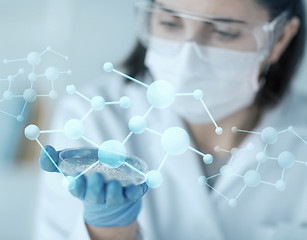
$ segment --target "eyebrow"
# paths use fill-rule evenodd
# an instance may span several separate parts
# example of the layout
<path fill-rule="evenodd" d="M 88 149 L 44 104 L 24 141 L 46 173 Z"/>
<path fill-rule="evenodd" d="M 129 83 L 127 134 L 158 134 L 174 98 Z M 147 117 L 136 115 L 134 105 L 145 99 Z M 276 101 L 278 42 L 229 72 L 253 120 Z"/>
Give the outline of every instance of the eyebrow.
<path fill-rule="evenodd" d="M 229 23 L 233 23 L 246 24 L 247 22 L 243 20 L 239 19 L 228 18 L 222 17 L 213 17 L 208 19 L 220 22 Z M 156 4 L 164 11 L 169 13 L 174 14 L 179 13 L 175 10 L 173 10 L 165 5 L 161 3 L 157 2 Z"/>

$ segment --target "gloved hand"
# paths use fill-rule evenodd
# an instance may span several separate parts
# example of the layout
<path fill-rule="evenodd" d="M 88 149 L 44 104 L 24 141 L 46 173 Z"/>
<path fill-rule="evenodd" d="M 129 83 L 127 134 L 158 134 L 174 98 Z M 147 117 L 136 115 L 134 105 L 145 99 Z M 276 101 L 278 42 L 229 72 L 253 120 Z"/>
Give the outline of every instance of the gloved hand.
<path fill-rule="evenodd" d="M 114 181 L 106 182 L 103 176 L 97 172 L 93 172 L 89 177 L 82 176 L 77 178 L 75 187 L 70 191 L 72 195 L 83 201 L 84 205 L 84 214 L 85 222 L 90 225 L 96 227 L 116 227 L 129 225 L 135 221 L 141 209 L 141 199 L 148 189 L 146 183 L 139 185 L 130 185 L 126 187 L 122 187 L 118 181 Z M 39 163 L 41 168 L 46 171 L 51 172 L 58 172 L 56 168 L 50 160 L 43 149 L 40 154 Z M 51 146 L 45 146 L 45 149 L 52 158 L 56 164 L 58 164 L 59 158 L 59 153 Z"/>

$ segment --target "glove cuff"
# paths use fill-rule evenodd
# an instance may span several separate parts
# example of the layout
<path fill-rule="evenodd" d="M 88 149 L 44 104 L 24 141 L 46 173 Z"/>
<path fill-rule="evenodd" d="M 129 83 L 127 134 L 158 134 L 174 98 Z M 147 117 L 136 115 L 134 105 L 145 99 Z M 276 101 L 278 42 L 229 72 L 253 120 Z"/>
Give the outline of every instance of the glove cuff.
<path fill-rule="evenodd" d="M 136 219 L 141 209 L 141 199 L 131 203 L 127 203 L 119 206 L 112 207 L 108 207 L 104 204 L 92 204 L 84 202 L 84 218 L 86 223 L 92 226 L 97 227 L 115 227 L 126 226 L 132 224 Z"/>

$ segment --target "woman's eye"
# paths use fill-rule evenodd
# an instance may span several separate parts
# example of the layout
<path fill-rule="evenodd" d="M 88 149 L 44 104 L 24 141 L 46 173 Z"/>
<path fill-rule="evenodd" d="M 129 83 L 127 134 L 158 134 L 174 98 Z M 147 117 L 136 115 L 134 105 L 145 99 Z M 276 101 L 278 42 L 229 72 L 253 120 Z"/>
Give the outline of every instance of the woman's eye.
<path fill-rule="evenodd" d="M 239 36 L 240 38 L 240 33 L 238 32 L 231 32 L 219 30 L 214 30 L 214 33 L 218 34 L 218 36 L 222 39 L 228 40 L 237 39 Z"/>
<path fill-rule="evenodd" d="M 160 21 L 160 24 L 170 29 L 180 28 L 181 26 L 181 24 L 175 22 L 167 21 Z"/>

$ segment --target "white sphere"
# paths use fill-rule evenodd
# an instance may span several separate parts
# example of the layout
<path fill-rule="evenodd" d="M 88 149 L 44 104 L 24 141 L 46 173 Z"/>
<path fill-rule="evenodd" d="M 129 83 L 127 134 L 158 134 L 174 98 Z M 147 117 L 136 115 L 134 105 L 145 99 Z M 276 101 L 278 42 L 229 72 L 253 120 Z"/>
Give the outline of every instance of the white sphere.
<path fill-rule="evenodd" d="M 132 133 L 137 134 L 141 134 L 145 131 L 147 127 L 147 123 L 145 118 L 142 116 L 134 116 L 136 117 L 132 117 L 129 122 L 129 128 Z"/>
<path fill-rule="evenodd" d="M 278 163 L 281 168 L 287 169 L 293 167 L 293 166 L 295 163 L 295 159 L 294 155 L 291 152 L 285 151 L 281 153 L 280 153 L 278 157 Z"/>
<path fill-rule="evenodd" d="M 30 103 L 35 101 L 37 98 L 37 93 L 34 89 L 30 88 L 26 89 L 23 93 L 23 97 L 26 102 L 30 102 Z"/>
<path fill-rule="evenodd" d="M 203 95 L 203 91 L 199 89 L 195 90 L 193 93 L 193 97 L 197 100 L 198 100 L 202 99 L 204 94 Z"/>
<path fill-rule="evenodd" d="M 275 183 L 275 187 L 277 191 L 284 191 L 285 190 L 287 185 L 286 185 L 285 181 L 281 180 L 280 180 Z"/>
<path fill-rule="evenodd" d="M 223 133 L 223 129 L 221 127 L 217 127 L 215 130 L 216 134 L 218 135 L 222 135 Z"/>
<path fill-rule="evenodd" d="M 293 126 L 289 126 L 288 129 L 288 131 L 293 133 L 295 131 Z"/>
<path fill-rule="evenodd" d="M 62 182 L 62 184 L 64 188 L 65 189 L 72 190 L 74 189 L 76 185 L 76 181 L 75 178 L 71 177 L 72 176 L 68 176 L 64 178 Z"/>
<path fill-rule="evenodd" d="M 228 203 L 230 207 L 234 208 L 237 207 L 237 200 L 233 199 L 230 199 Z"/>
<path fill-rule="evenodd" d="M 220 152 L 221 149 L 220 146 L 215 146 L 214 149 L 215 152 Z"/>
<path fill-rule="evenodd" d="M 12 75 L 9 75 L 7 78 L 7 79 L 9 82 L 13 82 L 15 79 L 16 78 Z"/>
<path fill-rule="evenodd" d="M 41 55 L 39 53 L 35 52 L 32 52 L 28 54 L 27 58 L 27 62 L 31 65 L 35 66 L 39 64 L 41 61 Z"/>
<path fill-rule="evenodd" d="M 204 176 L 200 176 L 198 179 L 199 184 L 203 186 L 207 184 L 207 178 Z"/>
<path fill-rule="evenodd" d="M 60 75 L 59 70 L 57 68 L 53 67 L 48 67 L 45 72 L 45 76 L 48 80 L 53 81 L 58 79 Z"/>
<path fill-rule="evenodd" d="M 206 154 L 203 158 L 203 162 L 206 164 L 211 164 L 213 161 L 213 156 L 210 154 Z"/>
<path fill-rule="evenodd" d="M 32 82 L 36 81 L 38 77 L 37 76 L 35 73 L 31 73 L 28 75 L 28 79 Z"/>
<path fill-rule="evenodd" d="M 75 94 L 77 90 L 75 85 L 68 85 L 66 88 L 66 93 L 70 95 L 71 95 Z"/>
<path fill-rule="evenodd" d="M 105 105 L 105 101 L 104 98 L 103 98 L 100 96 L 96 96 L 92 98 L 91 101 L 91 106 L 95 111 L 99 111 L 103 109 Z"/>
<path fill-rule="evenodd" d="M 125 109 L 129 108 L 131 105 L 131 99 L 129 97 L 125 96 L 123 97 L 121 97 L 119 101 L 120 106 Z"/>
<path fill-rule="evenodd" d="M 154 81 L 149 87 L 147 91 L 147 99 L 150 104 L 154 107 L 158 109 L 162 109 L 167 108 L 173 104 L 176 95 L 174 87 L 169 82 L 165 81 Z"/>
<path fill-rule="evenodd" d="M 16 119 L 18 122 L 22 122 L 24 119 L 25 118 L 21 115 L 18 115 L 16 118 Z"/>
<path fill-rule="evenodd" d="M 269 128 L 264 129 L 261 135 L 261 138 L 264 143 L 267 144 L 272 145 L 270 144 L 275 144 L 277 141 L 279 137 L 279 134 L 277 130 L 271 127 L 267 127 Z"/>
<path fill-rule="evenodd" d="M 56 99 L 58 96 L 58 95 L 57 91 L 53 90 L 52 89 L 49 93 L 49 97 L 52 99 Z"/>
<path fill-rule="evenodd" d="M 114 140 L 108 140 L 103 143 L 100 147 L 98 151 L 98 157 L 100 162 L 114 168 L 120 167 L 126 160 L 127 156 L 127 152 L 125 147 L 121 142 Z"/>
<path fill-rule="evenodd" d="M 237 133 L 238 132 L 238 128 L 236 127 L 232 127 L 232 131 L 233 133 Z"/>
<path fill-rule="evenodd" d="M 146 175 L 146 183 L 148 186 L 148 187 L 152 188 L 156 188 L 160 187 L 163 181 L 163 177 L 161 173 L 160 172 L 156 170 L 151 170 L 153 171 L 149 171 Z"/>
<path fill-rule="evenodd" d="M 110 73 L 108 72 L 112 72 L 114 69 L 114 67 L 112 63 L 108 62 L 106 62 L 103 67 L 104 71 Z"/>
<path fill-rule="evenodd" d="M 83 135 L 85 131 L 85 127 L 81 120 L 75 119 L 70 119 L 72 120 L 67 121 L 64 127 L 64 133 L 67 138 L 71 139 L 76 140 L 80 139 Z"/>
<path fill-rule="evenodd" d="M 267 161 L 267 157 L 265 153 L 266 152 L 259 152 L 256 156 L 257 161 L 261 163 L 263 163 Z"/>
<path fill-rule="evenodd" d="M 168 153 L 168 154 L 177 156 L 182 154 L 188 149 L 190 142 L 190 138 L 188 134 L 184 129 L 177 127 L 173 127 L 168 129 L 162 134 L 161 141 L 162 148 Z"/>
<path fill-rule="evenodd" d="M 239 151 L 239 149 L 237 148 L 232 148 L 231 151 L 232 156 L 234 156 L 238 155 Z"/>
<path fill-rule="evenodd" d="M 26 127 L 24 132 L 25 136 L 28 140 L 36 140 L 40 135 L 40 128 L 39 130 L 38 126 L 34 125 L 30 125 Z"/>
<path fill-rule="evenodd" d="M 13 92 L 9 90 L 5 90 L 7 91 L 4 91 L 3 95 L 3 99 L 6 101 L 9 101 L 13 99 Z"/>
<path fill-rule="evenodd" d="M 249 187 L 256 187 L 260 184 L 261 180 L 261 176 L 260 175 L 257 171 L 253 170 L 251 170 L 247 172 L 244 176 L 244 183 Z"/>

